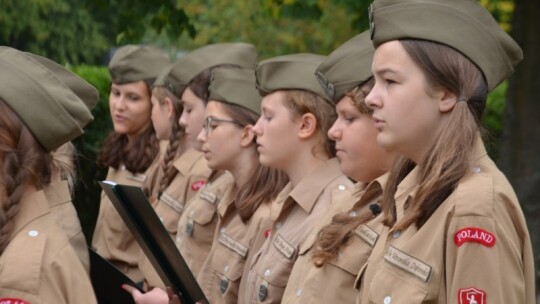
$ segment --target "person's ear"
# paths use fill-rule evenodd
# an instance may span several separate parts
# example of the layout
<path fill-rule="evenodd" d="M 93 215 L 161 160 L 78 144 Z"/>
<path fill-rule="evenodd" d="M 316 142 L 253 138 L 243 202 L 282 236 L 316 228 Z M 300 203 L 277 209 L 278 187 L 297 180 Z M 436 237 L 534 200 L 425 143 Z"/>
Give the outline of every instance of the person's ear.
<path fill-rule="evenodd" d="M 163 101 L 163 105 L 162 106 L 166 107 L 167 118 L 168 116 L 169 120 L 173 115 L 174 108 L 173 106 L 173 102 L 170 97 L 165 97 Z"/>
<path fill-rule="evenodd" d="M 306 139 L 312 136 L 316 133 L 317 127 L 317 120 L 315 116 L 311 113 L 305 113 L 300 117 L 298 121 L 300 125 L 298 136 L 302 139 Z"/>
<path fill-rule="evenodd" d="M 442 89 L 438 95 L 439 109 L 440 113 L 445 113 L 449 112 L 453 110 L 457 102 L 457 98 L 456 94 L 453 93 L 448 90 L 444 89 L 443 90 Z"/>
<path fill-rule="evenodd" d="M 251 125 L 246 125 L 242 130 L 241 139 L 240 144 L 242 148 L 243 148 L 247 147 L 255 142 L 256 135 L 255 134 L 253 131 L 253 126 Z"/>

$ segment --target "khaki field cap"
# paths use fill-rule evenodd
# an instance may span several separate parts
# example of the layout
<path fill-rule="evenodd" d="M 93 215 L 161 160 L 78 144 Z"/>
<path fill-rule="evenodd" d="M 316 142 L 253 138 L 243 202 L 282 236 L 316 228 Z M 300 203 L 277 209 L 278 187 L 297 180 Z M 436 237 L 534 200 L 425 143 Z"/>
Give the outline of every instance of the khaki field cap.
<path fill-rule="evenodd" d="M 256 69 L 257 87 L 262 94 L 266 95 L 278 90 L 305 90 L 316 94 L 328 101 L 330 100 L 327 95 L 319 83 L 315 75 L 317 67 L 324 61 L 325 57 L 320 55 L 305 53 L 294 54 L 279 56 L 262 61 L 258 64 Z"/>
<path fill-rule="evenodd" d="M 174 87 L 173 93 L 177 92 L 181 93 L 196 76 L 205 70 L 214 66 L 226 64 L 235 65 L 242 68 L 253 69 L 257 63 L 258 57 L 256 49 L 252 44 L 238 42 L 236 43 L 222 43 L 209 45 L 193 50 L 185 56 L 178 59 L 170 69 L 168 74 L 162 76 L 155 82 L 154 86 L 163 86 Z"/>
<path fill-rule="evenodd" d="M 213 70 L 210 88 L 209 100 L 219 101 L 239 105 L 248 109 L 260 115 L 262 98 L 257 91 L 255 84 L 255 71 L 251 69 L 221 68 Z"/>
<path fill-rule="evenodd" d="M 331 53 L 317 69 L 316 75 L 328 98 L 335 102 L 341 101 L 345 94 L 369 79 L 373 76 L 371 68 L 374 52 L 374 48 L 370 39 L 370 32 L 366 31 L 352 38 Z"/>
<path fill-rule="evenodd" d="M 522 60 L 523 54 L 517 43 L 506 33 L 499 26 L 491 14 L 475 0 L 375 0 L 370 8 L 370 27 L 375 48 L 386 41 L 411 38 L 432 41 L 447 45 L 459 51 L 476 64 L 483 73 L 490 91 L 512 74 L 516 65 Z"/>
<path fill-rule="evenodd" d="M 109 64 L 109 69 L 112 82 L 116 84 L 125 84 L 158 77 L 163 70 L 171 63 L 168 55 L 158 48 L 148 45 L 143 46 L 131 45 L 127 45 L 118 49 L 114 54 Z"/>
<path fill-rule="evenodd" d="M 70 72 L 66 70 L 60 72 L 58 64 L 53 72 L 31 57 L 17 50 L 10 48 L 0 48 L 0 96 L 22 120 L 37 140 L 48 151 L 52 151 L 67 142 L 83 134 L 83 127 L 93 119 L 89 108 L 97 103 L 97 90 L 75 75 L 67 77 Z M 63 79 L 69 79 L 69 84 L 63 83 Z M 85 98 L 86 103 L 81 100 L 78 96 Z M 91 100 L 93 95 L 96 100 Z M 71 88 L 76 89 L 76 93 Z"/>

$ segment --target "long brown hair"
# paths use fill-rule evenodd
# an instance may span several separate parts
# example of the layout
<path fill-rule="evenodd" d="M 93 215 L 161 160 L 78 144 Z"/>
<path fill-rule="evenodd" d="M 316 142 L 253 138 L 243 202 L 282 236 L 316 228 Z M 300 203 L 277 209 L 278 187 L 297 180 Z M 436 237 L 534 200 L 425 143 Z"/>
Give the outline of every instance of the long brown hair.
<path fill-rule="evenodd" d="M 50 183 L 51 177 L 52 160 L 51 156 L 37 141 L 32 134 L 12 109 L 0 98 L 0 161 L 2 173 L 0 180 L 0 254 L 4 251 L 8 244 L 13 227 L 13 220 L 17 215 L 19 211 L 19 203 L 27 187 L 33 186 L 40 190 L 45 186 Z"/>
<path fill-rule="evenodd" d="M 332 222 L 321 229 L 317 236 L 312 254 L 313 262 L 317 267 L 321 267 L 325 263 L 335 258 L 341 248 L 349 243 L 353 232 L 358 226 L 372 220 L 378 214 L 379 206 L 375 207 L 378 210 L 363 210 L 365 205 L 355 205 L 350 211 L 337 214 L 332 218 Z M 375 79 L 371 78 L 370 79 L 356 87 L 351 91 L 346 94 L 359 112 L 366 115 L 371 115 L 373 111 L 365 104 L 365 98 L 369 93 L 373 87 Z M 366 192 L 362 194 L 362 201 L 373 201 L 381 195 L 381 191 L 374 191 L 370 192 Z M 356 215 L 351 217 L 351 212 Z"/>
<path fill-rule="evenodd" d="M 445 88 L 456 95 L 458 101 L 449 116 L 448 124 L 439 135 L 435 143 L 424 157 L 420 171 L 417 191 L 413 199 L 407 203 L 407 208 L 403 219 L 396 223 L 395 196 L 399 183 L 415 168 L 416 164 L 402 156 L 398 158 L 392 169 L 384 192 L 383 207 L 386 216 L 385 221 L 386 226 L 396 224 L 395 229 L 405 229 L 413 223 L 419 228 L 424 224 L 443 202 L 456 188 L 461 178 L 465 176 L 470 169 L 473 151 L 480 128 L 481 117 L 485 108 L 487 93 L 487 85 L 482 73 L 474 63 L 457 51 L 447 46 L 432 42 L 420 40 L 399 40 L 407 53 L 423 72 L 427 80 L 426 92 L 430 92 L 431 88 Z"/>
<path fill-rule="evenodd" d="M 288 177 L 282 171 L 264 166 L 258 163 L 257 167 L 251 177 L 249 182 L 240 187 L 235 196 L 235 203 L 241 218 L 244 222 L 248 221 L 261 204 L 269 204 L 274 200 L 282 189 L 288 183 Z M 259 117 L 256 113 L 241 106 L 230 103 L 222 102 L 223 108 L 227 115 L 228 115 L 241 126 L 255 125 Z"/>
<path fill-rule="evenodd" d="M 159 152 L 159 142 L 152 124 L 150 123 L 148 127 L 128 146 L 128 140 L 127 135 L 114 132 L 114 131 L 109 134 L 103 143 L 97 161 L 98 165 L 105 167 L 111 167 L 117 169 L 123 164 L 127 170 L 133 173 L 144 173 L 155 159 Z M 154 81 L 154 79 L 148 79 L 144 81 L 148 90 L 148 96 L 151 96 L 150 86 Z"/>
<path fill-rule="evenodd" d="M 327 135 L 328 131 L 337 117 L 335 107 L 318 95 L 309 91 L 299 90 L 284 90 L 285 100 L 285 106 L 289 108 L 293 115 L 293 119 L 296 119 L 307 113 L 311 113 L 315 116 L 317 123 L 317 135 L 319 139 L 319 145 L 316 147 L 322 147 L 324 151 L 313 151 L 314 155 L 318 152 L 323 152 L 329 157 L 333 157 L 336 155 L 335 144 Z"/>
<path fill-rule="evenodd" d="M 185 132 L 184 128 L 179 123 L 179 118 L 183 110 L 183 106 L 179 98 L 176 97 L 170 90 L 165 87 L 156 86 L 152 90 L 152 95 L 156 97 L 159 103 L 160 104 L 155 106 L 162 106 L 165 98 L 169 98 L 171 100 L 173 109 L 172 115 L 170 119 L 171 123 L 171 132 L 167 149 L 163 158 L 161 169 L 162 174 L 159 182 L 158 195 L 158 200 L 161 196 L 161 195 L 170 184 L 177 174 L 179 172 L 171 165 L 175 159 L 185 151 L 186 147 L 183 143 Z"/>

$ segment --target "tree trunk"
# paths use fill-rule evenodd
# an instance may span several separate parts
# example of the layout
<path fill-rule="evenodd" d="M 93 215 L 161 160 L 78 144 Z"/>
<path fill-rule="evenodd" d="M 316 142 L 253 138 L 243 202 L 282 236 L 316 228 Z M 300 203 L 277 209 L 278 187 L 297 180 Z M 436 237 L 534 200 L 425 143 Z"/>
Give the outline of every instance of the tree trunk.
<path fill-rule="evenodd" d="M 540 6 L 536 0 L 516 0 L 513 21 L 512 36 L 522 48 L 524 53 L 524 59 L 516 69 L 514 76 L 510 79 L 504 116 L 504 128 L 501 140 L 500 153 L 498 164 L 513 186 L 517 194 L 526 218 L 533 245 L 536 269 L 539 270 L 540 260 L 540 91 L 540 30 Z M 540 290 L 539 272 L 536 270 L 537 278 L 537 295 Z"/>

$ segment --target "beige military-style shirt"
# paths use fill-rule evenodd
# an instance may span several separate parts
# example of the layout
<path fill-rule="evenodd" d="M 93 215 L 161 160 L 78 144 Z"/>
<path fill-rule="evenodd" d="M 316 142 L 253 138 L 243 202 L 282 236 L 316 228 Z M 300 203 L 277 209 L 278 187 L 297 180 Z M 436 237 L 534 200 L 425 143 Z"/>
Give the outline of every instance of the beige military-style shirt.
<path fill-rule="evenodd" d="M 402 231 L 387 227 L 376 244 L 366 268 L 360 271 L 359 278 L 361 289 L 356 303 L 414 304 L 425 303 L 492 304 L 497 303 L 535 303 L 533 256 L 529 235 L 522 211 L 512 187 L 487 154 L 479 136 L 471 171 L 459 183 L 456 189 L 438 208 L 419 230 L 414 224 Z M 416 195 L 419 169 L 415 168 L 399 185 L 395 196 L 398 223 L 404 214 L 406 202 Z"/>
<path fill-rule="evenodd" d="M 179 171 L 170 184 L 164 191 L 159 199 L 154 206 L 155 211 L 173 240 L 176 240 L 176 233 L 180 216 L 184 209 L 185 203 L 191 199 L 206 183 L 212 171 L 208 168 L 207 163 L 203 153 L 193 149 L 189 149 L 174 160 L 172 165 Z M 145 278 L 146 284 L 150 287 L 160 287 L 165 290 L 165 285 L 142 250 L 139 256 L 139 267 Z M 157 181 L 158 186 L 160 181 Z"/>
<path fill-rule="evenodd" d="M 367 261 L 375 242 L 382 230 L 383 226 L 380 220 L 371 220 L 356 227 L 353 231 L 348 243 L 341 248 L 337 258 L 328 261 L 320 267 L 316 266 L 312 259 L 314 244 L 321 229 L 332 222 L 332 218 L 337 214 L 346 212 L 351 217 L 361 216 L 365 212 L 372 213 L 368 206 L 379 202 L 387 175 L 383 175 L 370 183 L 367 187 L 360 183 L 355 185 L 354 192 L 335 202 L 325 217 L 311 233 L 300 249 L 298 258 L 294 265 L 284 293 L 282 303 L 354 303 L 357 291 L 354 287 L 354 283 L 359 270 Z"/>
<path fill-rule="evenodd" d="M 248 221 L 245 224 L 240 217 L 237 210 L 232 192 L 229 192 L 227 197 L 223 198 L 218 206 L 218 222 L 216 236 L 215 234 L 211 250 L 204 263 L 198 275 L 197 280 L 210 303 L 227 303 L 234 304 L 238 303 L 238 295 L 240 283 L 248 253 L 255 248 L 252 247 L 257 236 L 264 236 L 265 232 L 271 226 L 264 220 L 269 219 L 271 210 L 271 204 L 261 204 Z"/>
<path fill-rule="evenodd" d="M 341 171 L 337 159 L 331 159 L 303 178 L 301 182 L 293 188 L 290 182 L 276 198 L 276 204 L 281 205 L 281 211 L 274 219 L 270 237 L 266 240 L 261 249 L 253 258 L 245 283 L 243 303 L 280 303 L 294 263 L 298 256 L 301 246 L 311 232 L 326 214 L 340 192 L 353 191 L 353 184 Z"/>
<path fill-rule="evenodd" d="M 112 263 L 135 282 L 139 282 L 143 281 L 143 275 L 138 266 L 138 262 L 139 254 L 141 250 L 134 237 L 104 192 L 101 192 L 101 199 L 100 208 L 92 241 L 92 246 L 97 253 Z M 118 170 L 110 167 L 106 179 L 120 184 L 129 185 L 142 187 L 148 175 L 156 175 L 152 173 L 159 169 L 159 162 L 157 158 L 147 170 L 145 174 L 134 174 L 130 172 L 122 165 Z"/>
<path fill-rule="evenodd" d="M 213 174 L 205 185 L 186 205 L 178 223 L 176 244 L 181 254 L 195 277 L 197 276 L 211 248 L 218 220 L 217 211 L 217 207 L 234 185 L 234 178 L 229 172 L 223 171 L 213 173 Z"/>
<path fill-rule="evenodd" d="M 66 234 L 67 237 L 85 269 L 89 273 L 90 269 L 90 265 L 88 247 L 85 236 L 84 236 L 76 210 L 72 202 L 71 192 L 67 181 L 61 180 L 63 181 L 52 182 L 43 190 L 48 202 L 49 201 L 51 213 L 55 215 L 58 220 L 57 222 L 62 229 Z"/>
<path fill-rule="evenodd" d="M 65 233 L 58 225 L 58 217 L 52 213 L 44 191 L 36 191 L 25 194 L 19 203 L 19 212 L 14 219 L 14 227 L 9 244 L 0 256 L 0 303 L 29 303 L 33 304 L 64 303 L 97 303 L 88 273 L 82 264 Z"/>

